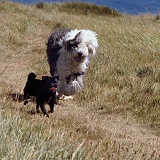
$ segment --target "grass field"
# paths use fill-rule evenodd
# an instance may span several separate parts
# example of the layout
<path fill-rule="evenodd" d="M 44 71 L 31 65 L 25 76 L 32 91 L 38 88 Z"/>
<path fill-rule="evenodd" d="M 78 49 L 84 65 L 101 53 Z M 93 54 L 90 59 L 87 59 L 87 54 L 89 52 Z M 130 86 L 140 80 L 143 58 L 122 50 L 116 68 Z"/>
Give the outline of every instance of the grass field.
<path fill-rule="evenodd" d="M 106 8 L 101 8 L 92 4 L 59 4 L 53 5 L 49 4 L 45 4 L 34 6 L 29 6 L 16 3 L 6 2 L 0 1 L 0 95 L 0 159 L 6 160 L 21 159 L 29 160 L 70 159 L 77 159 L 134 160 L 156 160 L 160 159 L 160 67 L 160 20 L 159 15 L 140 15 L 136 16 L 122 15 Z M 27 76 L 31 71 L 37 73 L 37 78 L 41 78 L 42 75 L 49 75 L 49 68 L 45 51 L 47 39 L 53 30 L 65 27 L 75 29 L 87 29 L 95 31 L 98 35 L 99 47 L 97 51 L 97 55 L 91 59 L 91 64 L 85 77 L 85 86 L 81 93 L 77 94 L 73 100 L 64 101 L 60 101 L 60 104 L 55 106 L 55 112 L 48 118 L 44 117 L 42 113 L 36 114 L 35 104 L 31 103 L 27 106 L 23 105 L 22 95 Z M 76 6 L 78 10 L 71 10 L 72 5 Z"/>

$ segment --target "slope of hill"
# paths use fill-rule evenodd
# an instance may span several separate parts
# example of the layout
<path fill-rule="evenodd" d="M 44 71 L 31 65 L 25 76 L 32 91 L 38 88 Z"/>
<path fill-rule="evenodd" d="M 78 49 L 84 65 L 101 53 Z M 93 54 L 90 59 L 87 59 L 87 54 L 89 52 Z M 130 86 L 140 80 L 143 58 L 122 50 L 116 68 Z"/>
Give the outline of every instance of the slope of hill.
<path fill-rule="evenodd" d="M 74 13 L 62 12 L 60 6 L 43 4 L 41 7 L 31 6 L 8 2 L 0 2 L 0 73 L 1 77 L 0 82 L 0 123 L 1 127 L 0 138 L 0 159 L 85 159 L 160 159 L 160 140 L 159 136 L 160 130 L 160 47 L 160 20 L 159 16 L 145 15 L 135 16 L 123 15 L 115 17 L 111 15 L 91 14 L 89 13 L 80 15 Z M 91 64 L 85 79 L 85 86 L 82 92 L 76 95 L 73 100 L 62 101 L 55 108 L 55 112 L 48 118 L 44 117 L 43 114 L 36 114 L 35 104 L 30 103 L 28 106 L 24 106 L 22 99 L 23 88 L 27 79 L 27 75 L 32 71 L 36 73 L 40 79 L 42 75 L 49 75 L 49 69 L 45 52 L 47 39 L 53 30 L 64 27 L 82 29 L 89 29 L 97 32 L 99 41 L 99 47 L 96 56 L 91 59 Z"/>

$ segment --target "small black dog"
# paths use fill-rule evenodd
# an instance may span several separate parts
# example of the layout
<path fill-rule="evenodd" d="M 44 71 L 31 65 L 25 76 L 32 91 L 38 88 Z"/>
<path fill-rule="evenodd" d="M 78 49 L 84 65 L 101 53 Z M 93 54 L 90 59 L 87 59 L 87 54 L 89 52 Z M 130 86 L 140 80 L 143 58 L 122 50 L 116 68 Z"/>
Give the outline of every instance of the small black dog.
<path fill-rule="evenodd" d="M 28 99 L 31 97 L 29 96 L 34 96 L 36 99 L 36 105 L 37 113 L 39 113 L 39 105 L 45 116 L 49 117 L 45 108 L 45 102 L 47 102 L 50 107 L 50 111 L 48 112 L 53 112 L 54 110 L 54 105 L 56 102 L 56 91 L 58 79 L 57 75 L 56 77 L 43 76 L 42 79 L 43 80 L 36 79 L 35 80 L 36 76 L 34 73 L 30 73 L 28 76 L 28 79 L 24 88 L 24 104 L 25 106 L 28 102 L 27 98 Z"/>

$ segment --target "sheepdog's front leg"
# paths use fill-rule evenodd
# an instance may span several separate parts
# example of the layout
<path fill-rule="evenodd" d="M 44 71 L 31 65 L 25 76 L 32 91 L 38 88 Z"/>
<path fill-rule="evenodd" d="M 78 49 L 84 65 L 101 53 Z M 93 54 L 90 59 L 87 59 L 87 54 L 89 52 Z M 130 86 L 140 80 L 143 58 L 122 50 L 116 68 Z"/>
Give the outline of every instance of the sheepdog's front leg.
<path fill-rule="evenodd" d="M 81 76 L 78 76 L 75 78 L 76 77 L 72 78 L 74 77 L 69 77 L 61 79 L 57 89 L 58 95 L 58 97 L 61 97 L 62 95 L 69 96 L 74 95 L 76 93 L 80 92 L 83 87 L 83 75 L 79 75 Z"/>

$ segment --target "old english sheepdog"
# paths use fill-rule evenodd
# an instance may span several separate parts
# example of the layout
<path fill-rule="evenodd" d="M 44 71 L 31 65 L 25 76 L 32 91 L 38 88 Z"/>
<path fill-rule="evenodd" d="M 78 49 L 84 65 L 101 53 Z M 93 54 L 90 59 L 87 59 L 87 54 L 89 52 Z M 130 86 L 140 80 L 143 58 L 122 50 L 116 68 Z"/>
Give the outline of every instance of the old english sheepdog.
<path fill-rule="evenodd" d="M 80 30 L 74 29 L 76 30 L 64 29 L 59 29 L 52 33 L 50 37 L 48 39 L 47 48 L 46 52 L 47 52 L 49 67 L 50 65 L 50 72 L 52 76 L 59 76 L 59 81 L 57 89 L 57 91 L 60 98 L 63 95 L 68 96 L 73 95 L 78 92 L 84 87 L 83 80 L 84 75 L 86 72 L 90 62 L 90 55 L 94 55 L 96 54 L 96 50 L 98 46 L 97 38 L 97 34 L 95 32 L 88 30 Z"/>

